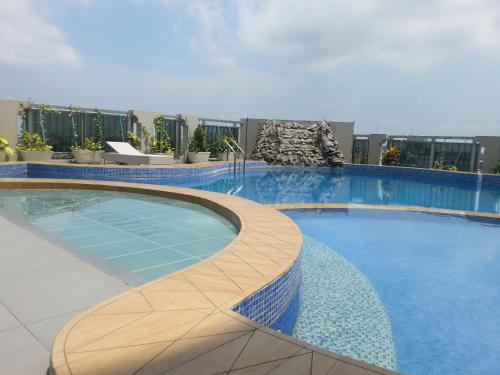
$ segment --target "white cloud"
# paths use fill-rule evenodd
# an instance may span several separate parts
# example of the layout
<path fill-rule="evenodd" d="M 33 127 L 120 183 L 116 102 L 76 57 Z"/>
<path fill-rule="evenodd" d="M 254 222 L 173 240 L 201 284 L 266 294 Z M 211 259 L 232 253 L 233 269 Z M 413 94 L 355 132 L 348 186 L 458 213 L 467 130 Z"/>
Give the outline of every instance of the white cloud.
<path fill-rule="evenodd" d="M 68 42 L 64 34 L 56 27 L 44 19 L 39 13 L 31 0 L 0 0 L 0 63 L 9 65 L 28 66 L 56 64 L 73 66 L 77 66 L 81 63 L 78 54 Z"/>
<path fill-rule="evenodd" d="M 346 62 L 375 61 L 405 70 L 422 70 L 455 54 L 498 54 L 500 50 L 500 0 L 352 0 L 235 0 L 222 2 L 218 0 L 190 0 L 183 3 L 196 13 L 199 19 L 200 31 L 194 44 L 215 56 L 223 49 L 226 56 L 240 56 L 253 53 L 255 57 L 265 57 L 288 62 L 292 65 L 322 70 L 328 70 Z M 235 20 L 231 19 L 233 15 L 230 9 L 234 9 Z"/>
<path fill-rule="evenodd" d="M 190 47 L 208 62 L 213 65 L 224 67 L 231 67 L 235 65 L 235 59 L 229 51 L 233 50 L 234 40 L 231 36 L 233 32 L 228 24 L 230 6 L 231 2 L 226 0 L 159 0 L 166 5 L 175 5 L 187 9 L 190 15 L 199 26 L 197 31 L 189 35 Z"/>

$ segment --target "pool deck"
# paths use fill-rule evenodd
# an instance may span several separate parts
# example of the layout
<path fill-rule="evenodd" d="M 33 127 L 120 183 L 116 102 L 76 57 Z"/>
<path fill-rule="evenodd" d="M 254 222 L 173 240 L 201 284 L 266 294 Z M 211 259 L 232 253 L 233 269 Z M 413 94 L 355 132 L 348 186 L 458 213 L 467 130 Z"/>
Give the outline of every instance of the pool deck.
<path fill-rule="evenodd" d="M 237 238 L 219 253 L 204 261 L 114 297 L 80 314 L 66 325 L 57 336 L 51 351 L 51 370 L 54 375 L 102 374 L 106 375 L 139 374 L 304 374 L 363 375 L 396 373 L 326 351 L 262 326 L 232 311 L 232 307 L 274 281 L 290 269 L 300 254 L 302 238 L 299 230 L 292 220 L 276 210 L 242 198 L 195 190 L 153 185 L 71 180 L 21 179 L 0 179 L 0 188 L 77 189 L 92 189 L 147 194 L 184 200 L 203 205 L 225 216 L 240 228 Z"/>
<path fill-rule="evenodd" d="M 51 346 L 60 329 L 76 315 L 104 300 L 129 289 L 124 283 L 76 257 L 61 246 L 30 227 L 18 224 L 0 215 L 0 235 L 2 239 L 0 262 L 0 374 L 18 375 L 45 374 L 49 366 Z"/>

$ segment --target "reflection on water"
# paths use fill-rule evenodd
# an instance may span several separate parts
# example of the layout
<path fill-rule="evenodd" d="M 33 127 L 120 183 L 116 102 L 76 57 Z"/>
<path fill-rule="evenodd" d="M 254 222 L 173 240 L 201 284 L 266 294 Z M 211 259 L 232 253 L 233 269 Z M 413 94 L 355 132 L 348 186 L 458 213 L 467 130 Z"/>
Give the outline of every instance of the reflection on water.
<path fill-rule="evenodd" d="M 81 191 L 78 195 L 65 194 L 61 191 L 55 190 L 4 190 L 0 195 L 0 210 L 15 213 L 17 218 L 23 218 L 30 221 L 40 218 L 44 218 L 59 214 L 70 213 L 80 214 L 86 209 L 102 204 L 112 198 L 105 195 L 99 196 L 92 192 Z"/>
<path fill-rule="evenodd" d="M 312 203 L 355 203 L 393 205 L 411 205 L 427 207 L 500 213 L 500 189 L 495 190 L 490 187 L 477 190 L 477 184 L 451 182 L 427 178 L 415 178 L 378 175 L 372 174 L 368 175 L 352 174 L 343 170 L 317 169 L 279 169 L 275 170 L 255 170 L 249 171 L 245 174 L 225 174 L 203 180 L 176 183 L 176 185 L 187 186 L 210 191 L 234 194 L 264 203 L 293 203 L 297 202 Z"/>

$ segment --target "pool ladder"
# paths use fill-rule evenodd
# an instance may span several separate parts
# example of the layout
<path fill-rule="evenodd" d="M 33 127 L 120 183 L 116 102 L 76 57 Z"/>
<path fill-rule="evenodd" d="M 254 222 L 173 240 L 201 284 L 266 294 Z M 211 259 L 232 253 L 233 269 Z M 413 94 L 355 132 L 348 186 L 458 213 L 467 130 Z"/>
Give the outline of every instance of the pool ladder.
<path fill-rule="evenodd" d="M 238 171 L 242 170 L 241 169 L 241 162 L 237 162 L 237 156 L 238 152 L 242 153 L 244 157 L 243 162 L 243 172 L 245 172 L 246 161 L 246 157 L 245 152 L 241 146 L 233 139 L 227 140 L 228 139 L 223 139 L 225 143 L 228 147 L 230 151 L 234 154 L 233 168 L 233 172 L 236 173 L 236 169 L 238 165 Z"/>

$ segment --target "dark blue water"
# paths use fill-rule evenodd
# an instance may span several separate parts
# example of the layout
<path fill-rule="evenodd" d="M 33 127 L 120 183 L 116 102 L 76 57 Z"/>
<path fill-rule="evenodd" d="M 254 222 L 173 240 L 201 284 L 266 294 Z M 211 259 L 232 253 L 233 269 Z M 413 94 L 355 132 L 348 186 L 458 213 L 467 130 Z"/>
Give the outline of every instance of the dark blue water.
<path fill-rule="evenodd" d="M 398 370 L 410 375 L 445 374 L 482 375 L 498 375 L 500 371 L 500 219 L 484 219 L 472 221 L 463 217 L 410 212 L 355 210 L 297 210 L 285 211 L 299 226 L 303 233 L 325 244 L 333 251 L 338 252 L 362 272 L 374 286 L 389 316 L 395 345 Z M 312 326 L 328 322 L 309 322 Z M 325 306 L 329 310 L 335 306 Z"/>

